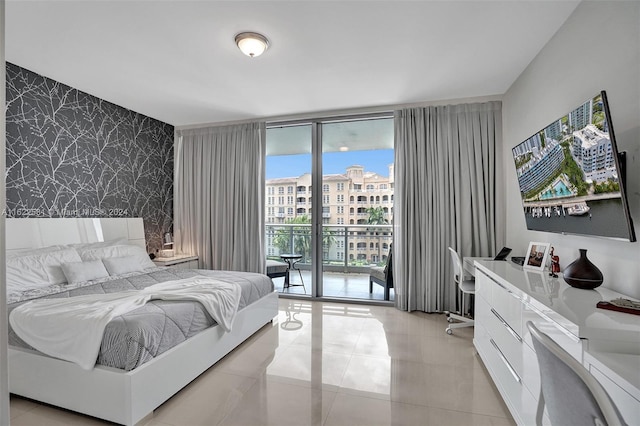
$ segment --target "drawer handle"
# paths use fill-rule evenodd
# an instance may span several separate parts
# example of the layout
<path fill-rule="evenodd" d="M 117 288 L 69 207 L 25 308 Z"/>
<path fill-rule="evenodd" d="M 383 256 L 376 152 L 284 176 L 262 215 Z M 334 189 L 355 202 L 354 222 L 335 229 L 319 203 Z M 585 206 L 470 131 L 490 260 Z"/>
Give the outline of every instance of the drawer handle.
<path fill-rule="evenodd" d="M 490 277 L 486 277 L 488 278 L 492 281 L 498 286 L 503 289 L 511 296 L 520 301 L 522 301 L 522 300 L 521 296 L 520 296 L 509 289 L 504 285 L 502 284 Z"/>
<path fill-rule="evenodd" d="M 546 314 L 542 311 L 533 305 L 527 302 L 523 302 L 526 307 L 527 307 L 551 324 L 574 342 L 579 343 L 582 339 L 568 330 L 563 326 L 556 321 L 552 319 Z"/>
<path fill-rule="evenodd" d="M 509 371 L 517 382 L 521 384 L 522 383 L 521 379 L 516 372 L 504 355 L 503 355 L 501 351 L 493 339 L 490 339 L 490 341 L 493 346 L 496 350 L 499 356 Z"/>
<path fill-rule="evenodd" d="M 520 343 L 522 343 L 522 339 L 510 326 L 494 309 L 495 308 L 491 308 L 491 311 L 497 318 L 506 328 L 509 333 Z"/>

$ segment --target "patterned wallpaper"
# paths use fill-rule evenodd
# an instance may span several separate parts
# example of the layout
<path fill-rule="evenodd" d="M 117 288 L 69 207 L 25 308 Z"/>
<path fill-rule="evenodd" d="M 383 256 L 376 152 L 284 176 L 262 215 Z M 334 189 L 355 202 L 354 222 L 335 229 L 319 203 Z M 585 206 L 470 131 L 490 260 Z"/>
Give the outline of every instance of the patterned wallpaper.
<path fill-rule="evenodd" d="M 162 234 L 172 226 L 173 180 L 173 126 L 123 108 L 12 64 L 6 63 L 6 175 L 7 217 L 143 217 L 149 252 L 162 246 Z"/>

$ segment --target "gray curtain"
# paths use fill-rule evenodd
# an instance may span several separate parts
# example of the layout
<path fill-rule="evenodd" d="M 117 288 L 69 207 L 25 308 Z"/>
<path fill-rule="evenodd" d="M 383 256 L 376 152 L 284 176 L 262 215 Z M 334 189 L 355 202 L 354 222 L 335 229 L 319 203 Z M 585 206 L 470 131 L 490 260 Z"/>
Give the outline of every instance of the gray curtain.
<path fill-rule="evenodd" d="M 264 237 L 265 233 L 264 217 L 265 159 L 265 124 L 262 122 L 236 125 L 176 131 L 174 194 L 174 233 L 176 248 L 179 252 L 198 254 L 200 268 L 265 273 Z"/>
<path fill-rule="evenodd" d="M 462 256 L 486 256 L 495 254 L 496 242 L 496 156 L 501 137 L 501 102 L 403 109 L 395 112 L 394 281 L 397 307 L 401 310 L 435 312 L 455 309 L 456 291 L 453 284 L 451 259 L 447 247 L 452 247 Z"/>

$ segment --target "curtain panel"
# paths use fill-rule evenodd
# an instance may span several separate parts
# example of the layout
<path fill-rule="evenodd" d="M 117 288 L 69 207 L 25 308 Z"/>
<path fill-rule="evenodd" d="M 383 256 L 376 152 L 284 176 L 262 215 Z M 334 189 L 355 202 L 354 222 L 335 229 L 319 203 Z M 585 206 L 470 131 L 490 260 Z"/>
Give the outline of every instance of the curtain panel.
<path fill-rule="evenodd" d="M 396 305 L 399 309 L 411 311 L 440 312 L 455 309 L 457 289 L 454 285 L 452 263 L 447 247 L 451 247 L 462 256 L 486 256 L 495 254 L 496 242 L 496 154 L 501 142 L 501 102 L 403 109 L 394 113 L 395 131 L 394 281 L 396 293 Z"/>
<path fill-rule="evenodd" d="M 198 254 L 200 268 L 210 269 L 242 271 L 265 273 L 264 216 L 265 158 L 265 122 L 176 131 L 174 191 L 174 233 L 177 252 Z"/>

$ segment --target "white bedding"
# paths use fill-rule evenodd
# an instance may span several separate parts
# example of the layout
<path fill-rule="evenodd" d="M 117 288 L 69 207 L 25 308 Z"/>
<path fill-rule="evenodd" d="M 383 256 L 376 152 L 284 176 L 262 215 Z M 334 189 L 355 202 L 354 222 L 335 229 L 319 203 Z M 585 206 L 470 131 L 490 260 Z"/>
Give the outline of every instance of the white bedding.
<path fill-rule="evenodd" d="M 76 363 L 85 370 L 93 369 L 99 351 L 104 330 L 108 322 L 115 317 L 138 308 L 153 299 L 172 300 L 194 300 L 201 303 L 216 322 L 226 331 L 230 331 L 237 311 L 241 293 L 240 286 L 204 277 L 196 277 L 165 282 L 136 291 L 78 296 L 65 299 L 51 299 L 30 301 L 18 307 L 12 311 L 9 319 L 14 331 L 26 342 L 38 350 L 48 355 Z"/>

